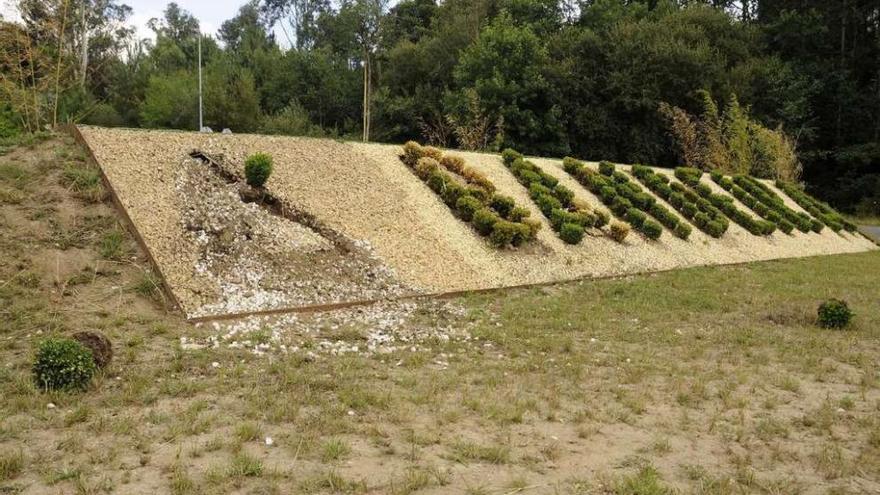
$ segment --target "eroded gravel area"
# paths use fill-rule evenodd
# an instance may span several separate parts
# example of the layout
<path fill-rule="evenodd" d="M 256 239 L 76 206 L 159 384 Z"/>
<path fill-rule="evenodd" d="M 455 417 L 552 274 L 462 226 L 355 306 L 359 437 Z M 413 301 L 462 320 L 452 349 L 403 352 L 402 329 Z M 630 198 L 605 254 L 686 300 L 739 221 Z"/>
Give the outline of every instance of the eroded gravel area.
<path fill-rule="evenodd" d="M 440 343 L 454 342 L 467 343 L 473 340 L 469 331 L 471 325 L 466 318 L 467 310 L 459 304 L 451 301 L 422 299 L 409 301 L 387 301 L 364 306 L 310 314 L 289 314 L 274 316 L 254 316 L 231 321 L 204 323 L 196 323 L 198 336 L 182 336 L 179 341 L 183 350 L 220 349 L 239 349 L 261 356 L 295 354 L 311 359 L 349 354 L 372 356 L 401 352 L 425 352 Z M 200 331 L 207 328 L 207 335 Z"/>
<path fill-rule="evenodd" d="M 180 132 L 87 128 L 81 129 L 166 277 L 190 315 L 209 304 L 216 304 L 198 282 L 197 268 L 204 247 L 181 227 L 185 222 L 174 185 L 181 158 L 196 149 L 217 158 L 228 171 L 242 176 L 244 159 L 255 151 L 272 153 L 276 167 L 266 187 L 271 194 L 300 211 L 306 212 L 326 227 L 366 247 L 377 263 L 393 273 L 393 288 L 370 285 L 372 291 L 346 291 L 333 284 L 325 285 L 310 301 L 349 301 L 394 297 L 407 291 L 444 292 L 532 284 L 588 277 L 621 275 L 699 265 L 720 264 L 863 251 L 878 248 L 862 235 L 837 234 L 827 229 L 820 234 L 799 232 L 756 238 L 733 223 L 723 238 L 715 240 L 694 229 L 691 239 L 684 242 L 665 231 L 658 241 L 649 241 L 634 233 L 621 246 L 599 231 L 592 231 L 580 245 L 570 246 L 559 239 L 497 154 L 459 153 L 469 165 L 487 176 L 502 193 L 513 197 L 544 224 L 536 243 L 527 249 L 496 250 L 464 223 L 455 217 L 446 205 L 399 160 L 400 146 L 340 142 L 331 140 L 273 136 L 204 134 Z M 574 191 L 577 198 L 601 209 L 601 201 L 561 170 L 561 160 L 535 159 L 536 163 Z M 285 260 L 279 270 L 296 273 L 301 283 L 320 284 L 321 273 Z M 231 309 L 222 303 L 210 308 L 220 314 Z M 308 300 L 293 298 L 283 304 L 304 305 Z"/>

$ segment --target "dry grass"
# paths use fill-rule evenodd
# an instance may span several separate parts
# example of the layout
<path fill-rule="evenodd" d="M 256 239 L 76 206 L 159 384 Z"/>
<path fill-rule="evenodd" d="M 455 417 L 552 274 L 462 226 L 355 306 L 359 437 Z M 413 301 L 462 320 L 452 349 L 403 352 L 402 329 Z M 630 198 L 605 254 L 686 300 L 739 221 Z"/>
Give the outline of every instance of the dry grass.
<path fill-rule="evenodd" d="M 127 264 L 102 260 L 103 239 L 116 223 L 96 222 L 61 250 L 56 233 L 77 230 L 71 218 L 113 214 L 106 205 L 79 205 L 88 209 L 62 212 L 45 209 L 41 198 L 29 196 L 19 203 L 0 203 L 0 310 L 4 323 L 0 345 L 0 492 L 341 493 L 605 493 L 622 494 L 709 493 L 862 493 L 880 490 L 880 289 L 878 252 L 724 267 L 696 268 L 655 275 L 480 295 L 461 299 L 469 313 L 451 325 L 473 322 L 474 342 L 438 342 L 421 352 L 400 351 L 376 356 L 357 354 L 308 360 L 297 354 L 261 356 L 229 348 L 181 350 L 179 336 L 208 335 L 209 328 L 193 329 L 152 301 L 143 257 Z M 114 341 L 116 360 L 85 394 L 43 394 L 34 388 L 29 373 L 32 346 L 45 335 L 86 329 L 99 329 Z M 32 167 L 64 145 L 55 140 L 26 152 L 16 148 L 0 161 L 15 159 L 24 172 L 0 177 L 2 187 L 40 187 L 58 195 L 71 194 L 61 182 L 61 165 L 41 175 Z M 823 331 L 812 324 L 818 301 L 830 297 L 845 298 L 858 314 L 853 327 L 845 331 Z M 56 265 L 42 258 L 85 252 L 89 269 L 71 265 L 64 291 L 54 282 Z M 433 362 L 442 354 L 449 365 L 440 370 Z M 338 329 L 332 338 L 352 338 Z"/>

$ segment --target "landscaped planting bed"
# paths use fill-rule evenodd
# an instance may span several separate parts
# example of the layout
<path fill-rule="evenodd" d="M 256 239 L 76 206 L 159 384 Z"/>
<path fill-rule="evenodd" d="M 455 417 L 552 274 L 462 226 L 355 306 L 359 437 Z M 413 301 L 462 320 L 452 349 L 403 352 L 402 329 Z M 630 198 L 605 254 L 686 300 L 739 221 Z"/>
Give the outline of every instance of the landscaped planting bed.
<path fill-rule="evenodd" d="M 795 228 L 805 233 L 812 231 L 820 232 L 823 226 L 819 223 L 814 221 L 806 214 L 796 212 L 785 206 L 783 200 L 766 186 L 754 178 L 742 175 L 738 175 L 730 179 L 717 172 L 712 172 L 713 180 L 764 219 L 773 223 L 784 233 L 791 234 Z"/>
<path fill-rule="evenodd" d="M 810 196 L 795 185 L 777 179 L 776 186 L 787 194 L 796 203 L 803 208 L 814 217 L 814 231 L 818 232 L 822 229 L 816 230 L 815 227 L 816 223 L 820 222 L 836 232 L 844 229 L 850 232 L 857 232 L 857 226 L 846 220 L 836 211 L 828 205 Z"/>
<path fill-rule="evenodd" d="M 404 151 L 400 158 L 408 166 L 413 169 L 416 175 L 428 185 L 459 218 L 470 223 L 479 234 L 488 238 L 494 247 L 519 246 L 526 242 L 534 240 L 541 226 L 539 222 L 529 221 L 530 211 L 516 204 L 513 198 L 496 193 L 496 188 L 492 182 L 482 174 L 467 166 L 461 157 L 442 153 L 438 148 L 424 147 L 417 143 L 410 141 L 404 145 Z M 582 229 L 579 236 L 583 236 Z"/>
<path fill-rule="evenodd" d="M 617 217 L 626 221 L 635 229 L 654 241 L 659 238 L 664 225 L 677 236 L 685 240 L 691 233 L 691 228 L 682 228 L 680 219 L 671 211 L 657 202 L 655 198 L 646 192 L 637 184 L 631 181 L 627 175 L 616 169 L 615 165 L 609 162 L 600 162 L 598 173 L 589 169 L 581 162 L 570 157 L 564 159 L 563 164 L 565 170 L 601 199 Z M 652 216 L 657 221 L 649 219 L 648 215 Z"/>
<path fill-rule="evenodd" d="M 558 179 L 542 170 L 538 165 L 525 159 L 523 155 L 511 149 L 507 149 L 502 154 L 503 163 L 514 175 L 520 183 L 528 189 L 530 197 L 563 241 L 569 244 L 578 244 L 583 239 L 586 229 L 603 227 L 610 221 L 606 213 L 592 209 L 586 204 L 575 199 L 574 192 L 559 183 Z"/>
<path fill-rule="evenodd" d="M 770 221 L 757 219 L 737 207 L 731 197 L 714 193 L 708 185 L 700 183 L 703 172 L 694 168 L 680 167 L 675 170 L 676 177 L 689 186 L 695 194 L 749 232 L 754 235 L 767 236 L 776 231 L 776 224 Z"/>

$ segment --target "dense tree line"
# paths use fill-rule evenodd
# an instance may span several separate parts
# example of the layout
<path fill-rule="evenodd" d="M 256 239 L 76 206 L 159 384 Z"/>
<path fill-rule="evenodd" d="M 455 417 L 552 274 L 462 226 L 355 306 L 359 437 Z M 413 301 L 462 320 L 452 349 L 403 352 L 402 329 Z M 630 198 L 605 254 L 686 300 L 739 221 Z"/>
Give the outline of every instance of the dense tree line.
<path fill-rule="evenodd" d="M 200 33 L 198 20 L 172 2 L 150 25 L 156 42 L 137 40 L 125 23 L 132 11 L 117 0 L 19 0 L 22 23 L 0 22 L 0 94 L 0 134 L 66 120 L 112 125 L 195 129 L 197 125 L 197 46 L 201 35 L 205 91 L 205 125 L 237 131 L 334 136 L 392 142 L 414 139 L 444 146 L 484 149 L 511 147 L 532 154 L 614 160 L 672 166 L 691 160 L 674 125 L 694 119 L 693 129 L 705 128 L 707 110 L 740 118 L 742 132 L 761 139 L 743 156 L 735 145 L 736 128 L 730 126 L 731 146 L 725 161 L 741 161 L 784 146 L 796 146 L 806 182 L 814 192 L 851 212 L 880 213 L 880 4 L 875 0 L 575 0 L 256 0 L 246 5 L 216 33 Z"/>

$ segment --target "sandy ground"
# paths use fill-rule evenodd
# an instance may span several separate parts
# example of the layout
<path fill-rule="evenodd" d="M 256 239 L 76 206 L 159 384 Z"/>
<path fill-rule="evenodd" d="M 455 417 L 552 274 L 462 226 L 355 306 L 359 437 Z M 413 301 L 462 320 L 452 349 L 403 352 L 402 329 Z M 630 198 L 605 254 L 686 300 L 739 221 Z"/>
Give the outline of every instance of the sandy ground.
<path fill-rule="evenodd" d="M 689 241 L 678 240 L 666 230 L 658 241 L 649 241 L 633 233 L 622 246 L 596 230 L 579 245 L 567 245 L 557 237 L 523 188 L 503 165 L 498 155 L 458 152 L 473 167 L 487 175 L 503 194 L 511 195 L 545 224 L 535 245 L 519 250 L 496 250 L 459 219 L 398 158 L 399 146 L 277 136 L 203 134 L 180 132 L 111 129 L 81 127 L 82 132 L 181 303 L 189 313 L 207 303 L 194 280 L 193 268 L 197 262 L 198 247 L 184 235 L 179 202 L 174 191 L 174 171 L 186 154 L 196 149 L 217 157 L 231 169 L 241 172 L 246 156 L 259 150 L 274 155 L 275 171 L 267 185 L 268 191 L 351 239 L 363 241 L 400 282 L 415 292 L 447 292 L 541 283 L 579 278 L 619 275 L 699 265 L 719 264 L 864 251 L 878 248 L 861 235 L 830 232 L 786 235 L 779 232 L 765 238 L 751 235 L 734 223 L 721 239 L 712 239 L 695 228 Z M 604 210 L 599 200 L 563 171 L 559 160 L 533 159 L 540 166 L 575 191 L 576 197 Z M 796 211 L 802 210 L 787 197 L 785 202 Z M 344 297 L 357 300 L 357 294 L 349 293 Z M 716 192 L 724 192 L 706 179 Z M 328 294 L 327 301 L 340 299 Z"/>

